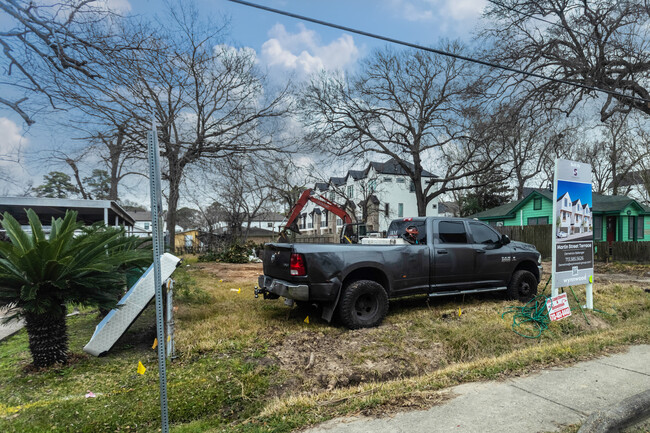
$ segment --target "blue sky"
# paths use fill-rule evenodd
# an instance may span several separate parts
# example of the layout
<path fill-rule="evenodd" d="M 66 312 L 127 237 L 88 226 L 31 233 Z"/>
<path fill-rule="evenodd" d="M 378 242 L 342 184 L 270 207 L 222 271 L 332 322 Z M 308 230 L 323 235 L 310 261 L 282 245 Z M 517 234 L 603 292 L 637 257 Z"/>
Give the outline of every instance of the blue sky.
<path fill-rule="evenodd" d="M 224 43 L 238 47 L 249 47 L 256 51 L 260 66 L 267 69 L 272 78 L 282 80 L 289 76 L 301 81 L 320 69 L 353 71 L 361 59 L 376 48 L 383 47 L 386 43 L 259 10 L 222 0 L 195 0 L 202 17 L 215 17 L 215 23 L 222 17 L 229 19 L 230 27 Z M 304 0 L 252 0 L 260 4 L 423 45 L 436 45 L 442 39 L 460 39 L 470 45 L 486 0 L 332 0 L 326 1 Z M 58 168 L 48 164 L 46 156 L 51 148 L 70 149 L 83 144 L 73 139 L 74 134 L 66 128 L 66 114 L 61 112 L 52 113 L 47 109 L 35 114 L 36 124 L 27 130 L 18 115 L 0 106 L 0 155 L 13 154 L 12 161 L 4 161 L 0 157 L 0 169 L 12 173 L 18 185 L 0 185 L 0 194 L 16 192 L 30 180 L 39 185 L 42 175 Z M 99 0 L 122 14 L 164 19 L 168 0 Z M 0 15 L 0 28 L 7 26 L 7 18 Z M 4 90 L 0 83 L 0 93 Z"/>
<path fill-rule="evenodd" d="M 591 209 L 592 207 L 592 185 L 590 184 L 558 180 L 558 197 L 563 196 L 567 191 L 572 201 L 580 199 L 582 204 L 588 204 Z"/>

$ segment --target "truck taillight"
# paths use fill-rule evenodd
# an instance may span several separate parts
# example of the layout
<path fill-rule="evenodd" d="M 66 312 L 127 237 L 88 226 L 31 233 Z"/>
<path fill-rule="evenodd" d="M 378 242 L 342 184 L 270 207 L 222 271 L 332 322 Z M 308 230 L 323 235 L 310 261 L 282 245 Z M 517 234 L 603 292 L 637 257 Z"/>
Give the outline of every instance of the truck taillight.
<path fill-rule="evenodd" d="M 302 254 L 294 253 L 290 255 L 290 274 L 293 276 L 302 276 L 306 275 L 306 272 L 304 256 Z"/>

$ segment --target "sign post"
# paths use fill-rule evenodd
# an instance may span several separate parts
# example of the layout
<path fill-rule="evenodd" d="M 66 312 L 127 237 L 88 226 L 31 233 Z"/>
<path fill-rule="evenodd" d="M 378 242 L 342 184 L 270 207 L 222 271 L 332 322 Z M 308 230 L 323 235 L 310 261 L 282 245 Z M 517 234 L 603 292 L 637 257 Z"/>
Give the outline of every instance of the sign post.
<path fill-rule="evenodd" d="M 558 296 L 558 288 L 576 285 L 586 285 L 587 308 L 593 309 L 593 295 L 592 291 L 593 275 L 593 232 L 591 166 L 587 164 L 568 160 L 557 159 L 555 165 L 553 219 L 552 284 L 552 298 Z"/>
<path fill-rule="evenodd" d="M 161 185 L 159 162 L 159 148 L 155 120 L 152 120 L 152 130 L 148 133 L 148 154 L 151 203 L 153 254 L 156 318 L 157 328 L 159 380 L 161 415 L 161 433 L 169 433 L 167 390 L 165 348 L 164 312 L 163 307 L 163 292 L 160 260 L 163 253 L 162 208 Z"/>

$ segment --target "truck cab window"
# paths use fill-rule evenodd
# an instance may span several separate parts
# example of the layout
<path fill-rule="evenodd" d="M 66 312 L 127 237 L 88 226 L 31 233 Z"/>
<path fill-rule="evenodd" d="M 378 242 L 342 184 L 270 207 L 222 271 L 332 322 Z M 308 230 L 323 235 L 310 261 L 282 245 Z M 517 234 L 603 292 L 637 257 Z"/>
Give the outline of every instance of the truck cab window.
<path fill-rule="evenodd" d="M 411 226 L 415 226 L 419 232 L 417 238 L 418 244 L 426 244 L 426 225 L 425 221 L 412 221 L 394 220 L 390 225 L 387 234 L 387 238 L 401 238 L 406 232 L 407 227 Z"/>
<path fill-rule="evenodd" d="M 494 245 L 498 243 L 500 239 L 500 235 L 486 225 L 481 223 L 470 222 L 470 227 L 474 241 L 475 243 L 479 244 Z"/>
<path fill-rule="evenodd" d="M 467 244 L 467 236 L 465 228 L 464 223 L 460 221 L 441 221 L 439 224 L 439 238 L 442 243 Z"/>

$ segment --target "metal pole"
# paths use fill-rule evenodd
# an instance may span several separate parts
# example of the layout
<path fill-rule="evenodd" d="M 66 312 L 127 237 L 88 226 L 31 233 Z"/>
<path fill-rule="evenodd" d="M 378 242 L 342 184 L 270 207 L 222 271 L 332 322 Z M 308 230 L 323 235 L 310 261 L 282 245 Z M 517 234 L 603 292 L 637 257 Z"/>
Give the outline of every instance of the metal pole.
<path fill-rule="evenodd" d="M 586 303 L 585 307 L 590 310 L 594 310 L 593 301 L 593 275 L 589 277 L 589 281 L 586 286 Z"/>
<path fill-rule="evenodd" d="M 152 122 L 152 128 L 148 136 L 148 151 L 150 182 L 152 222 L 154 274 L 156 316 L 158 347 L 158 358 L 161 416 L 161 433 L 169 433 L 167 393 L 164 320 L 163 300 L 160 258 L 164 251 L 162 247 L 162 206 L 159 161 L 159 152 L 155 119 Z"/>
<path fill-rule="evenodd" d="M 552 216 L 553 219 L 552 224 L 552 257 L 551 274 L 552 278 L 551 287 L 551 297 L 558 296 L 558 291 L 556 277 L 557 244 L 557 233 L 559 226 L 557 223 L 557 214 L 558 210 L 557 197 L 556 197 L 558 189 L 558 161 L 556 157 L 554 168 L 553 191 L 552 195 L 553 199 Z"/>

